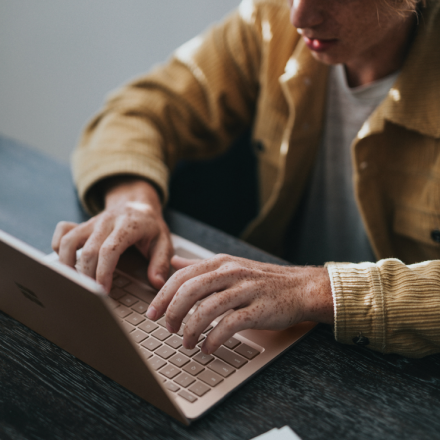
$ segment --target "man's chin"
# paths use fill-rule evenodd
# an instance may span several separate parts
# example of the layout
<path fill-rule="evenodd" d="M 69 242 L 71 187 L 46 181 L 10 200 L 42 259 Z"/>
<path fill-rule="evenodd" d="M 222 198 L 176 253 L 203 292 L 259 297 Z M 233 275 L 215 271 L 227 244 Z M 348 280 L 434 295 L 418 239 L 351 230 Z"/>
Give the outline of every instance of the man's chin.
<path fill-rule="evenodd" d="M 318 61 L 324 64 L 328 65 L 332 65 L 341 64 L 345 62 L 345 60 L 341 57 L 334 54 L 322 52 L 318 52 L 311 50 L 312 56 Z"/>

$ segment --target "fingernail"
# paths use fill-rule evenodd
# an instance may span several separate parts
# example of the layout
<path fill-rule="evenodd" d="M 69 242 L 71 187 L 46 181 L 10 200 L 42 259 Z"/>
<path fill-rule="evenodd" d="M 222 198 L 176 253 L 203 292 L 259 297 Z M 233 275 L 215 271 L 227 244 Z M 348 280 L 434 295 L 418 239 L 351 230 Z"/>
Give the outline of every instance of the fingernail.
<path fill-rule="evenodd" d="M 171 333 L 175 333 L 175 331 L 172 326 L 168 323 L 166 323 L 166 327 L 169 332 Z"/>
<path fill-rule="evenodd" d="M 154 320 L 155 319 L 157 315 L 157 310 L 153 307 L 155 306 L 149 306 L 149 307 L 146 314 L 147 318 Z"/>
<path fill-rule="evenodd" d="M 162 284 L 165 284 L 165 279 L 161 274 L 157 274 L 156 277 Z"/>

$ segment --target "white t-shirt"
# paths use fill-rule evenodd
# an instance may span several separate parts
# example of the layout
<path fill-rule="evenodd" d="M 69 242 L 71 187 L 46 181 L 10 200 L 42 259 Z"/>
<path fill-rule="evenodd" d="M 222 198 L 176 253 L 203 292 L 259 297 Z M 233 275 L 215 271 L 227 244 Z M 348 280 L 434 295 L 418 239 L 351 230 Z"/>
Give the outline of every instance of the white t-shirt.
<path fill-rule="evenodd" d="M 351 144 L 364 123 L 385 97 L 398 76 L 398 72 L 365 86 L 350 88 L 347 83 L 344 65 L 335 65 L 330 69 L 323 137 L 320 145 L 317 159 L 309 185 L 296 217 L 292 223 L 287 239 L 286 258 L 296 264 L 308 264 L 321 265 L 328 261 L 350 262 L 375 261 L 354 196 Z"/>

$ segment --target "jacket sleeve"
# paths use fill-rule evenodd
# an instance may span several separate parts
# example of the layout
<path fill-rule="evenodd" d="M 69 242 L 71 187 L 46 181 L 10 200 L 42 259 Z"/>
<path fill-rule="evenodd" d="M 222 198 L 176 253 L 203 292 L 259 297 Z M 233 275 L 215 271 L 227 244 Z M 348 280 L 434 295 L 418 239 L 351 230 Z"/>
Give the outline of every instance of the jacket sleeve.
<path fill-rule="evenodd" d="M 407 265 L 396 259 L 386 259 L 375 263 L 350 264 L 346 263 L 326 263 L 331 280 L 335 311 L 335 338 L 342 343 L 352 344 L 359 335 L 369 339 L 368 347 L 383 353 L 396 353 L 416 358 L 440 352 L 440 261 L 430 261 L 411 265 Z"/>
<path fill-rule="evenodd" d="M 87 210 L 95 215 L 103 206 L 96 190 L 96 183 L 107 177 L 124 174 L 136 175 L 152 181 L 162 192 L 163 199 L 167 200 L 167 186 L 169 172 L 180 158 L 194 159 L 211 157 L 226 150 L 233 139 L 251 124 L 258 91 L 261 33 L 258 8 L 249 9 L 250 1 L 244 0 L 240 8 L 222 23 L 190 41 L 178 49 L 167 64 L 132 82 L 109 96 L 104 108 L 88 125 L 73 156 L 73 173 L 80 197 Z"/>

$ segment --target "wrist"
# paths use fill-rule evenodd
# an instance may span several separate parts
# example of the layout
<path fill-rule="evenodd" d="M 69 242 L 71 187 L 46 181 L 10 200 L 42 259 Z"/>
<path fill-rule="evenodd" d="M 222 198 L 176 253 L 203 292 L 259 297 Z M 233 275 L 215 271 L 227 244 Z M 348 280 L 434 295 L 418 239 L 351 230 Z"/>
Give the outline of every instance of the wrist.
<path fill-rule="evenodd" d="M 330 277 L 326 267 L 305 267 L 307 279 L 308 279 L 306 292 L 303 299 L 304 303 L 304 312 L 305 320 L 330 324 L 334 324 L 334 308 Z"/>
<path fill-rule="evenodd" d="M 157 211 L 162 211 L 161 199 L 155 186 L 147 181 L 136 177 L 126 177 L 122 176 L 113 178 L 107 182 L 104 192 L 105 209 L 110 209 L 122 204 L 125 204 L 129 202 L 136 202 L 148 204 Z"/>

